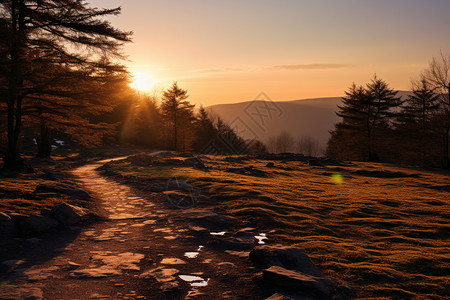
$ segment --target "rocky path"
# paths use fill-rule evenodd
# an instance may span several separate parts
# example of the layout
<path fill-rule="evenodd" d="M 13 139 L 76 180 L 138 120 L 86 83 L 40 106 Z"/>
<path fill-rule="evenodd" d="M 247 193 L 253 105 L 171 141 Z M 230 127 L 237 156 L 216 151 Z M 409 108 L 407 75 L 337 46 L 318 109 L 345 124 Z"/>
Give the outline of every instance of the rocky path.
<path fill-rule="evenodd" d="M 162 196 L 157 194 L 141 197 L 135 194 L 131 188 L 101 176 L 96 169 L 107 161 L 98 161 L 78 168 L 72 172 L 97 202 L 98 212 L 104 218 L 100 221 L 80 227 L 62 227 L 38 237 L 24 238 L 16 238 L 8 248 L 0 251 L 0 299 L 214 299 L 261 299 L 260 292 L 255 284 L 250 264 L 246 259 L 241 258 L 245 252 L 226 253 L 204 245 L 194 233 L 196 228 L 182 217 L 183 213 L 178 210 L 169 208 L 155 199 Z"/>

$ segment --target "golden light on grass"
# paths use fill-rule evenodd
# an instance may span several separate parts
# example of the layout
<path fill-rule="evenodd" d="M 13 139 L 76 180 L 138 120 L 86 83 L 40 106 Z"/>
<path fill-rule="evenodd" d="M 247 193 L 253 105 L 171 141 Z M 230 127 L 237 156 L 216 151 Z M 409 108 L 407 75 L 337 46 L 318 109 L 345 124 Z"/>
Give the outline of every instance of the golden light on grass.
<path fill-rule="evenodd" d="M 132 73 L 133 81 L 130 85 L 132 88 L 138 91 L 142 92 L 146 92 L 150 91 L 156 82 L 156 79 L 152 77 L 149 73 L 143 72 L 134 72 L 136 73 Z"/>

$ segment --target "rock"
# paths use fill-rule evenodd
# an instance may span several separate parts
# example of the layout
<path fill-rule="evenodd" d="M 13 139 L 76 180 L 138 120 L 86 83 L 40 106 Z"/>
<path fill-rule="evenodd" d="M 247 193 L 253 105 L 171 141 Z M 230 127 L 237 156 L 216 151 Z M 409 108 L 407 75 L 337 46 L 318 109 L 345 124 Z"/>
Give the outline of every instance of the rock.
<path fill-rule="evenodd" d="M 208 245 L 215 246 L 221 249 L 234 250 L 250 250 L 252 249 L 258 244 L 255 238 L 251 239 L 243 238 L 228 237 L 214 236 L 208 243 Z"/>
<path fill-rule="evenodd" d="M 88 213 L 82 208 L 72 205 L 66 203 L 62 203 L 53 207 L 51 214 L 54 218 L 63 224 L 68 225 L 73 225 L 80 222 L 80 221 L 84 220 L 88 217 Z"/>
<path fill-rule="evenodd" d="M 10 216 L 19 227 L 20 233 L 25 234 L 40 233 L 44 231 L 48 230 L 59 225 L 57 221 L 51 218 L 43 216 L 33 215 L 28 216 L 20 214 L 11 214 Z"/>
<path fill-rule="evenodd" d="M 179 269 L 169 268 L 165 268 L 159 267 L 161 268 L 156 268 L 145 272 L 140 275 L 139 274 L 139 278 L 145 279 L 152 278 L 156 279 L 157 281 L 161 283 L 174 281 L 176 280 L 175 275 L 179 273 Z"/>
<path fill-rule="evenodd" d="M 167 186 L 161 183 L 152 183 L 150 187 L 149 188 L 150 191 L 153 192 L 157 193 L 166 191 L 167 190 Z"/>
<path fill-rule="evenodd" d="M 276 293 L 269 297 L 264 300 L 293 300 L 295 299 L 288 296 L 278 293 Z"/>
<path fill-rule="evenodd" d="M 220 215 L 214 212 L 209 210 L 198 209 L 192 208 L 194 209 L 188 209 L 181 213 L 182 217 L 189 219 L 196 223 L 199 226 L 207 228 L 211 230 L 216 230 L 229 229 L 236 220 L 229 216 Z"/>
<path fill-rule="evenodd" d="M 227 157 L 223 159 L 223 161 L 231 163 L 242 164 L 243 162 L 241 158 L 237 157 L 227 156 Z"/>
<path fill-rule="evenodd" d="M 67 178 L 65 177 L 67 176 L 63 173 L 58 171 L 50 171 L 38 176 L 40 178 L 47 180 L 55 181 L 59 180 Z"/>
<path fill-rule="evenodd" d="M 191 158 L 195 156 L 191 153 L 189 152 L 182 152 L 184 153 L 180 153 L 179 156 L 182 157 L 187 158 Z"/>
<path fill-rule="evenodd" d="M 274 163 L 272 162 L 268 162 L 270 163 L 267 163 L 265 167 L 272 168 L 274 167 Z"/>
<path fill-rule="evenodd" d="M 264 279 L 272 283 L 280 286 L 298 289 L 303 290 L 312 290 L 320 295 L 325 296 L 329 298 L 333 295 L 333 283 L 328 278 L 324 277 L 316 277 L 300 272 L 292 270 L 289 270 L 279 266 L 273 266 L 268 269 L 263 271 L 263 275 Z"/>
<path fill-rule="evenodd" d="M 189 225 L 188 230 L 191 232 L 189 233 L 200 239 L 205 239 L 210 237 L 210 232 L 206 229 L 202 227 L 199 226 Z"/>
<path fill-rule="evenodd" d="M 310 159 L 308 163 L 310 167 L 311 166 L 345 166 L 345 164 L 335 159 L 331 158 L 320 158 L 318 159 Z"/>
<path fill-rule="evenodd" d="M 227 168 L 223 171 L 227 172 L 236 173 L 238 174 L 251 176 L 258 177 L 268 177 L 268 173 L 264 171 L 257 169 L 252 166 L 247 166 L 249 167 L 235 168 Z"/>
<path fill-rule="evenodd" d="M 51 183 L 40 184 L 36 186 L 34 193 L 47 192 L 52 192 L 56 193 L 65 194 L 69 196 L 74 199 L 85 200 L 90 200 L 91 198 L 89 194 L 85 191 L 74 187 L 70 185 L 56 182 L 49 182 Z"/>
<path fill-rule="evenodd" d="M 298 271 L 311 276 L 320 277 L 326 277 L 314 264 L 302 248 L 294 247 L 283 247 L 261 246 L 256 246 L 250 253 L 249 257 L 255 266 L 264 269 L 274 266 L 278 266 L 289 269 Z"/>
<path fill-rule="evenodd" d="M 345 286 L 338 286 L 337 288 L 336 286 L 335 296 L 334 294 L 333 300 L 348 300 L 352 299 L 356 297 L 356 294 L 349 288 Z"/>
<path fill-rule="evenodd" d="M 185 166 L 192 167 L 196 169 L 203 170 L 208 170 L 208 168 L 206 167 L 201 159 L 197 157 L 193 158 L 188 158 L 183 161 L 183 165 Z"/>
<path fill-rule="evenodd" d="M 112 268 L 108 266 L 103 266 L 98 268 L 82 269 L 78 269 L 71 272 L 68 274 L 72 277 L 79 278 L 102 278 L 110 276 L 119 275 L 123 274 L 121 273 L 123 272 L 119 269 Z"/>
<path fill-rule="evenodd" d="M 18 232 L 18 228 L 16 224 L 10 216 L 4 213 L 0 212 L 0 241 L 5 241 L 15 236 Z"/>

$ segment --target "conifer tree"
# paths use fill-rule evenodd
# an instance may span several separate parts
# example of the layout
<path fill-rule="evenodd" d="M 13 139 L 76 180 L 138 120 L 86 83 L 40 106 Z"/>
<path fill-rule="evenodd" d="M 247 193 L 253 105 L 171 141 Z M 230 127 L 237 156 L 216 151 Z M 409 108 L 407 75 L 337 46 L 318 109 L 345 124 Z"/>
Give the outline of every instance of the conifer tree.
<path fill-rule="evenodd" d="M 119 50 L 123 42 L 129 41 L 130 33 L 116 29 L 103 19 L 105 16 L 120 14 L 120 8 L 110 9 L 89 8 L 87 2 L 80 0 L 5 0 L 0 2 L 0 23 L 2 34 L 0 41 L 2 52 L 0 73 L 1 95 L 6 103 L 8 134 L 8 144 L 4 160 L 6 168 L 20 168 L 23 164 L 18 147 L 18 141 L 23 126 L 24 114 L 43 122 L 52 118 L 55 122 L 69 126 L 90 123 L 91 126 L 80 127 L 76 132 L 83 133 L 94 132 L 103 126 L 90 122 L 81 112 L 75 116 L 68 114 L 82 108 L 90 107 L 88 115 L 108 110 L 109 90 L 117 79 L 122 80 L 125 73 L 124 67 L 111 61 L 121 57 Z"/>
<path fill-rule="evenodd" d="M 186 100 L 189 97 L 186 90 L 179 88 L 177 82 L 174 82 L 170 88 L 163 92 L 161 108 L 162 117 L 165 123 L 166 129 L 167 129 L 168 147 L 173 150 L 186 150 L 191 145 L 187 145 L 191 142 L 191 137 L 192 125 L 194 120 L 193 115 L 193 110 L 195 105 L 190 104 L 190 102 Z"/>

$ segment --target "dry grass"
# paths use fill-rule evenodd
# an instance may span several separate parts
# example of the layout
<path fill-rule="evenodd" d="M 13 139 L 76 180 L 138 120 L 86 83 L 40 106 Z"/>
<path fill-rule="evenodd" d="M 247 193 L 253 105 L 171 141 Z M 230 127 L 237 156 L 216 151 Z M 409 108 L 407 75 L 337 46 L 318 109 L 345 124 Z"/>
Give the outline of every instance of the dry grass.
<path fill-rule="evenodd" d="M 7 213 L 20 213 L 28 215 L 35 214 L 40 214 L 42 209 L 51 209 L 55 204 L 67 201 L 69 197 L 58 194 L 50 193 L 36 195 L 33 192 L 38 184 L 44 183 L 47 181 L 41 179 L 22 177 L 17 178 L 0 178 L 0 211 Z"/>
<path fill-rule="evenodd" d="M 360 298 L 443 299 L 449 296 L 450 253 L 450 199 L 449 195 L 450 175 L 442 172 L 410 169 L 382 164 L 359 163 L 353 166 L 339 167 L 311 167 L 301 162 L 275 162 L 275 167 L 265 167 L 268 161 L 249 160 L 242 164 L 232 164 L 211 158 L 204 158 L 206 165 L 212 167 L 210 173 L 183 167 L 138 167 L 126 162 L 120 162 L 112 165 L 114 170 L 125 175 L 133 175 L 150 179 L 189 178 L 193 184 L 200 187 L 208 200 L 200 205 L 219 207 L 233 215 L 242 217 L 267 232 L 271 244 L 293 245 L 305 248 L 315 263 L 332 278 L 354 289 Z M 240 168 L 250 166 L 268 173 L 267 178 L 238 174 L 224 171 L 230 167 Z M 343 184 L 338 184 L 341 177 Z"/>

